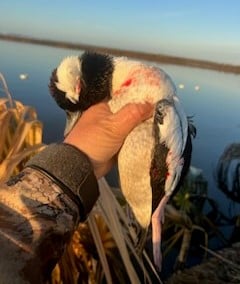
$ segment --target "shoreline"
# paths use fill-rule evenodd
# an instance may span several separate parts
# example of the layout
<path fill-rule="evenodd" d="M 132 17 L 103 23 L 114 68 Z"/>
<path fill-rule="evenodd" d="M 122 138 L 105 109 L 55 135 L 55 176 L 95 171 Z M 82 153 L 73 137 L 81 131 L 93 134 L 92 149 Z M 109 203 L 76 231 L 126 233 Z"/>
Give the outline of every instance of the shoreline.
<path fill-rule="evenodd" d="M 181 284 L 192 283 L 199 284 L 204 283 L 215 284 L 213 283 L 222 284 L 234 284 L 239 283 L 240 279 L 240 262 L 239 258 L 240 248 L 240 243 L 238 242 L 229 247 L 223 249 L 213 253 L 208 259 L 199 264 L 174 273 L 167 279 L 166 284 Z"/>
<path fill-rule="evenodd" d="M 160 63 L 176 65 L 205 69 L 218 71 L 228 73 L 240 74 L 240 65 L 235 65 L 222 63 L 212 62 L 213 61 L 195 59 L 173 56 L 151 53 L 140 52 L 128 50 L 114 49 L 116 48 L 101 47 L 85 44 L 51 40 L 47 39 L 42 39 L 23 36 L 14 35 L 8 34 L 0 34 L 0 40 L 39 45 L 50 46 L 50 47 L 63 48 L 77 50 L 87 50 L 100 52 L 104 53 L 108 53 L 117 56 L 125 56 L 137 59 Z"/>

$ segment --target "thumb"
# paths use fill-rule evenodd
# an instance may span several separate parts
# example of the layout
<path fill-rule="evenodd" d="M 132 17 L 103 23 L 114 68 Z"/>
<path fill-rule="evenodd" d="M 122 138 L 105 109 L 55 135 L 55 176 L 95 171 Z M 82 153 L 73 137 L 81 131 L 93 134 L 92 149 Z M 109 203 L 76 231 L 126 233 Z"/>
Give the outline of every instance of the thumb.
<path fill-rule="evenodd" d="M 146 102 L 147 103 L 130 103 L 126 105 L 117 112 L 117 113 L 113 114 L 113 119 L 120 134 L 124 136 L 127 136 L 131 131 L 135 127 L 143 121 L 149 118 L 153 115 L 154 105 L 150 103 Z"/>

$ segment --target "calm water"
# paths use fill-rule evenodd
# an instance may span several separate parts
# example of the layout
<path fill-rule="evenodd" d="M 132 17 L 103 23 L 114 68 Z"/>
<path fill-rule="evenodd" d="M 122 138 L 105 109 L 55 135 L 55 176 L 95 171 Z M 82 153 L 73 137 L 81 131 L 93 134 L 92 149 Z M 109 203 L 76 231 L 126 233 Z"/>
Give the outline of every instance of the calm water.
<path fill-rule="evenodd" d="M 216 187 L 213 176 L 217 161 L 226 146 L 231 143 L 240 141 L 240 117 L 239 113 L 240 101 L 240 76 L 204 70 L 167 65 L 158 65 L 163 69 L 172 77 L 178 89 L 178 93 L 185 107 L 187 114 L 194 116 L 194 122 L 198 130 L 197 138 L 193 141 L 194 145 L 192 165 L 202 169 L 205 177 L 208 181 L 209 189 L 209 196 L 214 198 L 219 204 L 221 209 L 226 213 L 230 202 Z M 51 72 L 58 64 L 63 57 L 74 54 L 79 54 L 80 52 L 70 50 L 0 41 L 0 70 L 4 75 L 14 99 L 20 100 L 25 104 L 33 106 L 37 109 L 39 119 L 44 123 L 44 135 L 43 139 L 45 143 L 55 142 L 61 140 L 65 121 L 65 117 L 64 112 L 57 107 L 48 92 L 48 83 Z M 18 78 L 20 73 L 29 73 L 29 78 L 23 81 Z M 234 213 L 239 212 L 239 206 L 234 206 Z M 179 84 L 184 84 L 184 89 L 179 88 Z M 199 91 L 194 90 L 196 85 L 200 87 Z"/>

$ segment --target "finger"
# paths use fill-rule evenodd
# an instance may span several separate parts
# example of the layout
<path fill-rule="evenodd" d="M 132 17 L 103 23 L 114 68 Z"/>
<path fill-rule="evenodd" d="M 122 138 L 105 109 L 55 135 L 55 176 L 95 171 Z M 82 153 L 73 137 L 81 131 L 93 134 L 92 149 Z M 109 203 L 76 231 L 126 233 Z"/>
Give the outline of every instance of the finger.
<path fill-rule="evenodd" d="M 96 124 L 93 122 L 99 121 L 103 118 L 104 118 L 108 116 L 113 114 L 112 113 L 110 109 L 108 104 L 105 102 L 101 102 L 99 103 L 91 106 L 86 110 L 84 111 L 78 120 L 77 125 L 76 123 L 77 128 L 82 127 L 88 125 L 92 125 Z"/>
<path fill-rule="evenodd" d="M 151 117 L 153 114 L 154 105 L 147 102 L 143 104 L 141 103 L 136 104 L 134 103 L 128 104 L 121 109 L 116 113 L 113 115 L 113 119 L 115 123 L 118 128 L 118 130 L 121 134 L 126 136 L 131 130 L 143 121 Z"/>

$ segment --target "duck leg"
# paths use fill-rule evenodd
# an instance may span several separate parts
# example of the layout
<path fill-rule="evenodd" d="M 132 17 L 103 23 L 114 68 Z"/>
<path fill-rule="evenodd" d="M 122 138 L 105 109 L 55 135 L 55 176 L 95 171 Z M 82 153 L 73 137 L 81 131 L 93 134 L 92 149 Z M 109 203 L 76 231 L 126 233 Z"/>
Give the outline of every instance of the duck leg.
<path fill-rule="evenodd" d="M 159 272 L 160 270 L 161 272 L 162 262 L 161 243 L 162 225 L 164 222 L 164 212 L 165 206 L 169 200 L 169 196 L 164 195 L 164 196 L 161 200 L 158 206 L 155 210 L 152 215 L 151 222 L 152 220 L 152 233 L 153 253 L 153 257 L 154 263 Z"/>

